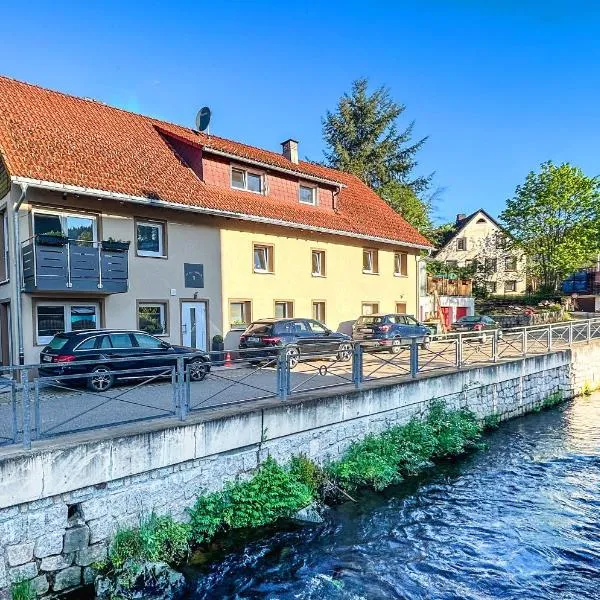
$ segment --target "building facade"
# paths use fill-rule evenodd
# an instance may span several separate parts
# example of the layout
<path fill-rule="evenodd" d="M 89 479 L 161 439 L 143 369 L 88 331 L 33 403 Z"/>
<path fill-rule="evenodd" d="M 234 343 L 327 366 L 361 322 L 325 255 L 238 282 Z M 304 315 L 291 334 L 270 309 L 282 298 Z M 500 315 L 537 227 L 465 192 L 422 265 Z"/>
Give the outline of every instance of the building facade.
<path fill-rule="evenodd" d="M 0 277 L 0 338 L 3 364 L 37 363 L 40 351 L 57 332 L 102 327 L 145 330 L 170 342 L 209 350 L 213 335 L 223 335 L 228 348 L 236 347 L 240 332 L 253 319 L 278 316 L 315 318 L 334 330 L 348 331 L 358 315 L 381 311 L 418 312 L 419 300 L 417 268 L 419 254 L 432 245 L 354 176 L 298 160 L 298 143 L 287 139 L 281 153 L 271 152 L 92 102 L 0 77 L 0 243 L 4 251 Z"/>
<path fill-rule="evenodd" d="M 434 257 L 439 261 L 445 262 L 449 269 L 457 267 L 473 267 L 478 272 L 474 280 L 480 285 L 484 285 L 490 294 L 508 295 L 523 294 L 526 290 L 526 260 L 523 252 L 510 247 L 507 234 L 494 218 L 482 208 L 468 216 L 459 214 L 454 227 Z"/>

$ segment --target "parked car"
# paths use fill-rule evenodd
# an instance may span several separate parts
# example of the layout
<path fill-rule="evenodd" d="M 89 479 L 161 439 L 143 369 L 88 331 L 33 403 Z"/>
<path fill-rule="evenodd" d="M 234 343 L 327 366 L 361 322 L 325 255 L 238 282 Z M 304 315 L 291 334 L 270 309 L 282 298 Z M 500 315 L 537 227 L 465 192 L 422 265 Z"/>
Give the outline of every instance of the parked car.
<path fill-rule="evenodd" d="M 65 375 L 87 375 L 83 378 L 66 379 L 65 382 L 85 382 L 91 391 L 103 392 L 109 389 L 117 378 L 149 377 L 167 370 L 169 376 L 178 356 L 186 355 L 185 363 L 192 381 L 202 381 L 211 368 L 209 355 L 195 349 L 174 345 L 141 331 L 123 330 L 93 329 L 95 330 L 77 331 L 57 334 L 40 353 L 40 366 L 39 371 L 41 376 L 58 378 Z M 142 369 L 152 369 L 140 373 L 114 374 L 110 371 Z M 95 364 L 77 364 L 84 361 L 95 361 Z"/>
<path fill-rule="evenodd" d="M 502 337 L 502 333 L 497 322 L 488 316 L 480 315 L 463 316 L 452 324 L 450 330 L 452 332 L 469 333 L 473 333 L 473 337 L 484 343 L 488 340 L 489 336 L 495 336 L 500 340 Z"/>
<path fill-rule="evenodd" d="M 353 339 L 366 346 L 387 350 L 395 354 L 400 352 L 403 347 L 411 344 L 413 337 L 423 347 L 427 347 L 431 339 L 431 329 L 410 315 L 397 313 L 382 314 L 364 315 L 358 318 L 353 327 Z"/>
<path fill-rule="evenodd" d="M 349 361 L 352 356 L 352 349 L 351 338 L 345 334 L 331 331 L 324 324 L 312 319 L 296 318 L 266 318 L 251 323 L 241 336 L 239 346 L 241 357 L 255 364 L 262 362 L 277 355 L 282 347 L 286 347 L 286 354 L 291 368 L 295 367 L 302 358 L 309 357 L 316 357 L 335 356 L 338 360 Z"/>

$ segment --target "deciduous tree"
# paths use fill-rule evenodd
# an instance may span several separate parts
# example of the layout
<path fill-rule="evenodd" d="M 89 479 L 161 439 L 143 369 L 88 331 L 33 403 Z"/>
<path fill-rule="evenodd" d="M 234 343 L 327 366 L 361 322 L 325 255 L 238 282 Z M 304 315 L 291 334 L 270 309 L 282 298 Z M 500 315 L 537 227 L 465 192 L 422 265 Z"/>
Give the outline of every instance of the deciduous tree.
<path fill-rule="evenodd" d="M 516 188 L 514 197 L 507 201 L 507 206 L 499 217 L 514 238 L 514 243 L 527 254 L 531 271 L 539 278 L 541 286 L 548 291 L 557 290 L 562 279 L 577 269 L 588 265 L 600 250 L 600 182 L 597 177 L 588 177 L 578 168 L 567 163 L 559 165 L 549 161 L 542 164 L 539 172 L 529 172 L 524 183 Z"/>

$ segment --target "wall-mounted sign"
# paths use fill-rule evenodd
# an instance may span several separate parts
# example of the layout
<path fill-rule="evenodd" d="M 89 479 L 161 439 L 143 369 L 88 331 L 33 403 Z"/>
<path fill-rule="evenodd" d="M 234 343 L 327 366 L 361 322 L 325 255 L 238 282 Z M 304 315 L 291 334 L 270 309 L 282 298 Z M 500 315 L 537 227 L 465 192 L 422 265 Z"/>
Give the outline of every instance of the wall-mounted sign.
<path fill-rule="evenodd" d="M 184 279 L 186 288 L 204 288 L 204 273 L 203 264 L 198 264 L 184 263 Z"/>

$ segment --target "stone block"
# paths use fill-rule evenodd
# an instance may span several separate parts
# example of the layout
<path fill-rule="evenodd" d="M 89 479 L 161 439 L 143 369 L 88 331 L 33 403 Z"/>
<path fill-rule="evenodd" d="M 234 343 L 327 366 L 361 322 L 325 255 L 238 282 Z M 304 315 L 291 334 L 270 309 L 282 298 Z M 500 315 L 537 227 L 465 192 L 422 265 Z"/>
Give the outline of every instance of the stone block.
<path fill-rule="evenodd" d="M 107 547 L 105 544 L 101 543 L 86 548 L 77 552 L 76 555 L 75 562 L 77 565 L 86 567 L 95 562 L 103 561 L 107 556 Z"/>
<path fill-rule="evenodd" d="M 46 575 L 41 575 L 31 580 L 31 588 L 34 593 L 38 596 L 43 596 L 48 592 L 49 588 L 49 583 Z"/>
<path fill-rule="evenodd" d="M 85 567 L 83 570 L 83 584 L 86 585 L 92 585 L 94 582 L 97 575 L 97 574 L 96 570 L 91 567 Z"/>
<path fill-rule="evenodd" d="M 72 566 L 60 571 L 56 574 L 53 586 L 53 591 L 60 591 L 78 586 L 81 584 L 82 569 L 76 566 Z"/>
<path fill-rule="evenodd" d="M 6 569 L 5 562 L 3 555 L 0 554 L 0 590 L 4 589 L 4 588 L 8 587 L 8 577 Z"/>
<path fill-rule="evenodd" d="M 66 530 L 64 536 L 63 553 L 69 553 L 84 549 L 89 543 L 90 532 L 88 526 L 80 526 Z"/>
<path fill-rule="evenodd" d="M 63 548 L 63 544 L 64 530 L 59 531 L 55 531 L 42 536 L 36 540 L 34 548 L 34 556 L 37 558 L 43 558 L 61 553 Z"/>
<path fill-rule="evenodd" d="M 9 569 L 9 579 L 11 583 L 14 583 L 23 580 L 28 580 L 32 579 L 38 575 L 38 568 L 36 562 L 31 562 L 26 564 L 14 567 Z"/>
<path fill-rule="evenodd" d="M 14 566 L 22 565 L 32 560 L 33 556 L 33 547 L 34 545 L 31 541 L 30 543 L 26 543 L 8 546 L 6 548 L 6 554 L 9 566 L 13 567 Z"/>
<path fill-rule="evenodd" d="M 102 518 L 108 514 L 108 507 L 109 503 L 106 498 L 100 497 L 96 497 L 81 503 L 81 511 L 85 520 L 88 521 Z"/>
<path fill-rule="evenodd" d="M 20 542 L 23 538 L 25 529 L 22 516 L 18 515 L 12 519 L 6 521 L 0 522 L 0 539 L 2 544 L 14 544 Z"/>
<path fill-rule="evenodd" d="M 50 556 L 46 557 L 41 560 L 40 569 L 43 571 L 58 571 L 67 568 L 73 564 L 73 554 L 68 555 L 64 554 L 58 554 L 60 555 Z"/>
<path fill-rule="evenodd" d="M 90 531 L 90 545 L 109 540 L 114 532 L 114 523 L 112 519 L 106 518 L 90 521 L 87 523 Z"/>

